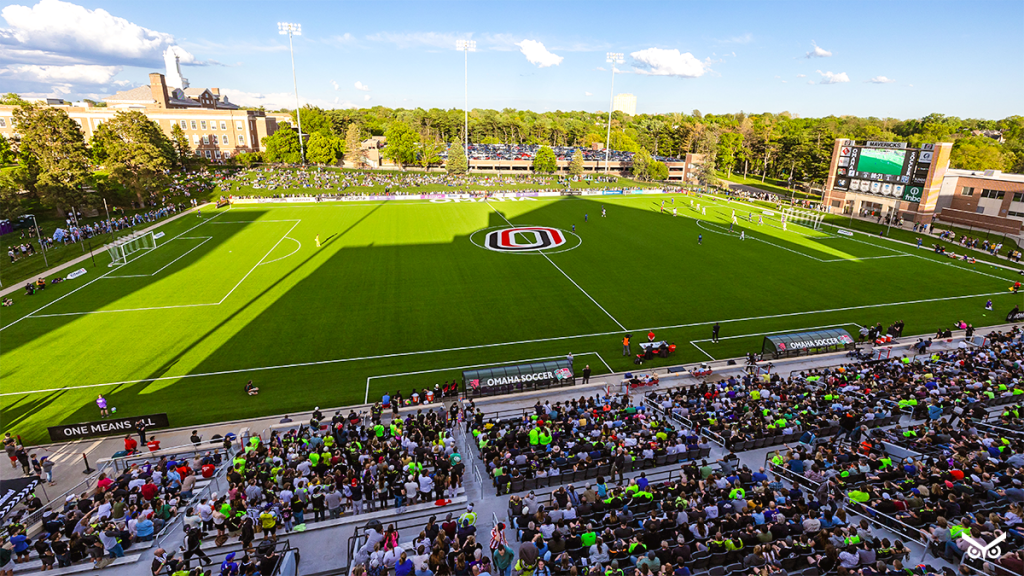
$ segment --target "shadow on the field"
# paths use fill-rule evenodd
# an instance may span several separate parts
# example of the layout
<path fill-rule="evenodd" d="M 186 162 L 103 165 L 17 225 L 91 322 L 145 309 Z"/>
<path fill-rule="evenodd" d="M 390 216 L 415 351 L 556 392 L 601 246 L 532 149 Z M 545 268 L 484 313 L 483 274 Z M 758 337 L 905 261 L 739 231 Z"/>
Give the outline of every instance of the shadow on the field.
<path fill-rule="evenodd" d="M 87 317 L 109 319 L 111 324 L 99 329 L 114 331 L 118 329 L 118 316 L 122 314 L 147 314 L 143 312 L 80 315 L 71 311 L 96 311 L 117 301 L 133 291 L 155 286 L 188 272 L 190 268 L 212 250 L 229 241 L 252 224 L 220 225 L 213 234 L 207 223 L 230 217 L 233 222 L 242 219 L 257 220 L 266 214 L 266 210 L 256 210 L 232 213 L 220 210 L 216 218 L 209 217 L 197 228 L 197 218 L 183 217 L 158 229 L 166 235 L 155 250 L 144 254 L 139 258 L 164 258 L 168 262 L 176 257 L 160 250 L 175 237 L 202 234 L 213 237 L 202 248 L 177 261 L 157 277 L 118 279 L 98 279 L 105 274 L 118 275 L 121 269 L 113 271 L 102 264 L 93 266 L 91 261 L 83 267 L 89 272 L 80 279 L 47 286 L 46 290 L 33 296 L 12 295 L 18 305 L 30 300 L 35 306 L 35 313 L 25 307 L 13 306 L 2 310 L 15 312 L 18 317 L 4 317 L 0 327 L 6 326 L 18 318 L 31 314 L 36 316 L 59 314 L 43 318 L 25 318 L 0 332 L 0 347 L 5 357 L 14 354 L 33 354 L 29 346 L 59 345 L 59 341 L 49 341 L 54 332 L 74 327 L 74 323 Z M 95 406 L 86 401 L 86 407 L 77 411 L 55 402 L 61 394 L 30 393 L 23 396 L 0 397 L 0 429 L 5 429 L 37 412 L 47 411 L 53 419 L 50 425 L 96 419 Z M 0 390 L 14 392 L 18 389 L 45 389 L 53 387 L 52 382 L 44 379 L 34 382 L 18 381 L 18 388 L 7 387 L 20 377 L 16 369 L 9 369 L 0 378 Z M 90 342 L 86 341 L 75 347 L 88 348 Z M 123 338 L 133 338 L 134 334 L 122 334 Z M 53 414 L 55 406 L 60 409 L 59 414 Z M 53 366 L 52 371 L 60 370 L 60 366 Z M 32 362 L 31 358 L 17 362 Z M 95 262 L 102 263 L 98 254 Z"/>
<path fill-rule="evenodd" d="M 128 387 L 134 387 L 141 384 L 145 385 L 164 376 L 186 354 L 212 336 L 287 279 L 311 260 L 318 256 L 319 251 L 312 251 L 306 258 L 300 261 L 271 284 L 240 306 L 231 314 L 197 338 L 189 345 L 181 349 L 145 379 Z M 327 240 L 321 242 L 320 250 L 326 249 L 334 242 L 340 239 L 387 203 L 385 202 L 376 206 L 353 223 L 342 232 L 329 236 Z"/>
<path fill-rule="evenodd" d="M 42 394 L 18 396 L 16 400 L 10 404 L 4 402 L 2 424 L 3 431 L 8 431 L 15 433 L 22 422 L 38 412 L 55 404 L 66 394 L 66 390 L 61 390 Z M 45 435 L 46 430 L 33 430 L 33 437 L 41 433 Z M 48 425 L 57 425 L 68 420 L 52 422 Z M 93 416 L 97 415 L 93 409 Z"/>
<path fill-rule="evenodd" d="M 656 326 L 658 335 L 681 345 L 673 363 L 706 358 L 687 345 L 691 339 L 707 338 L 711 324 L 721 320 L 725 335 L 755 336 L 759 331 L 790 330 L 857 320 L 864 324 L 904 317 L 902 310 L 871 309 L 871 303 L 901 300 L 901 294 L 921 294 L 921 285 L 934 286 L 932 294 L 959 293 L 964 285 L 943 286 L 947 268 L 921 266 L 885 277 L 887 298 L 879 295 L 874 277 L 894 270 L 857 261 L 826 263 L 839 245 L 868 252 L 862 245 L 815 240 L 741 224 L 752 236 L 764 235 L 770 244 L 728 233 L 728 223 L 709 209 L 707 219 L 718 218 L 710 231 L 700 226 L 706 220 L 689 209 L 688 197 L 676 197 L 677 217 L 651 210 L 647 201 L 626 205 L 604 197 L 574 197 L 555 202 L 493 201 L 486 211 L 463 211 L 458 217 L 479 219 L 480 230 L 515 226 L 542 226 L 568 231 L 574 226 L 581 243 L 554 249 L 546 256 L 485 250 L 480 235 L 458 235 L 450 242 L 411 244 L 378 243 L 324 251 L 380 210 L 380 203 L 300 260 L 211 329 L 193 336 L 145 379 L 106 394 L 109 403 L 133 414 L 168 412 L 173 426 L 363 402 L 367 377 L 451 366 L 567 354 L 570 342 L 587 344 L 575 353 L 596 351 L 618 371 L 632 367 L 620 351 L 623 327 L 635 334 Z M 289 278 L 294 284 L 231 335 L 220 333 Z M 189 352 L 217 346 L 183 378 L 167 375 Z M 423 226 L 446 226 L 455 213 L 444 213 L 445 205 L 423 206 Z M 61 422 L 94 420 L 96 406 L 80 400 Z M 929 331 L 934 312 L 921 305 L 904 319 Z M 458 370 L 425 376 L 424 385 L 462 376 Z M 824 314 L 812 312 L 865 303 L 864 309 Z M 243 386 L 250 378 L 262 390 L 258 396 L 245 396 Z M 374 380 L 370 398 L 391 385 L 387 380 Z M 468 351 L 417 354 L 463 347 Z M 723 344 L 714 354 L 720 358 L 730 344 Z M 844 301 L 835 302 L 841 288 Z"/>

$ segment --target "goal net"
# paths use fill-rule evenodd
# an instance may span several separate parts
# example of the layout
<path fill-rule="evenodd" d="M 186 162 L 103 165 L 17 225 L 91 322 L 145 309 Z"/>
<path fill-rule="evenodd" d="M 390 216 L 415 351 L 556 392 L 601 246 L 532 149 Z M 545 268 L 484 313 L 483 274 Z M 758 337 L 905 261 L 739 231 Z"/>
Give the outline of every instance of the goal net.
<path fill-rule="evenodd" d="M 783 211 L 783 217 L 786 222 L 790 224 L 799 224 L 817 230 L 819 229 L 824 216 L 822 213 L 802 210 L 792 208 L 788 208 Z"/>
<path fill-rule="evenodd" d="M 113 260 L 109 266 L 121 265 L 126 264 L 130 255 L 140 251 L 156 249 L 156 240 L 153 232 L 149 232 L 142 234 L 125 236 L 116 240 L 115 242 L 108 246 L 108 252 Z"/>

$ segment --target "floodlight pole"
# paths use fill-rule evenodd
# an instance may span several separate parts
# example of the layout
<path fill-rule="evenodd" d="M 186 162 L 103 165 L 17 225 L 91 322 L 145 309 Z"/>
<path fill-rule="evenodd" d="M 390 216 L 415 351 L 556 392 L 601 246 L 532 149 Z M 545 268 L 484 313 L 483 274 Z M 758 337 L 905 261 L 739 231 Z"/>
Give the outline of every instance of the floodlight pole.
<path fill-rule="evenodd" d="M 288 36 L 291 59 L 296 106 L 296 114 L 300 144 L 300 151 L 301 163 L 305 165 L 304 145 L 301 124 L 301 113 L 297 85 L 297 80 L 295 66 L 294 62 L 293 35 L 297 35 L 301 36 L 301 24 L 289 23 L 282 22 L 278 24 L 279 28 L 279 34 Z"/>
<path fill-rule="evenodd" d="M 464 51 L 465 81 L 465 94 L 464 117 L 464 151 L 467 161 L 467 173 L 469 168 L 468 133 L 468 52 L 476 50 L 476 42 L 472 40 L 456 40 L 456 49 Z"/>
<path fill-rule="evenodd" d="M 610 95 L 610 102 L 608 116 L 606 142 L 605 174 L 609 173 L 610 151 L 610 125 L 614 103 L 614 86 L 615 64 L 624 62 L 624 57 L 622 53 L 607 53 L 606 60 L 611 66 L 612 77 Z"/>
<path fill-rule="evenodd" d="M 48 269 L 48 263 L 46 255 L 47 250 L 39 229 L 37 221 L 34 215 L 29 214 L 33 219 L 35 230 L 36 228 L 37 240 L 41 247 L 44 259 L 44 264 Z"/>

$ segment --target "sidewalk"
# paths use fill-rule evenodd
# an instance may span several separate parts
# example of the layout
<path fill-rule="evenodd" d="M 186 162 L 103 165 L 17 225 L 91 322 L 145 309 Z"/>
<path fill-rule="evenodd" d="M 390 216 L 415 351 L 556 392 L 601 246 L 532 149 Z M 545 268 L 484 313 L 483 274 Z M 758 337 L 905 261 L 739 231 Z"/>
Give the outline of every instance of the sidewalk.
<path fill-rule="evenodd" d="M 90 259 L 95 255 L 100 255 L 106 252 L 106 245 L 86 252 L 81 256 L 51 268 L 39 274 L 38 276 L 45 278 Z M 191 214 L 192 209 L 188 208 L 179 213 L 159 221 L 144 229 L 135 232 L 138 234 L 145 234 L 179 218 Z M 25 289 L 23 284 L 17 283 L 0 290 L 0 297 Z M 205 204 L 198 208 L 203 209 L 211 204 Z"/>

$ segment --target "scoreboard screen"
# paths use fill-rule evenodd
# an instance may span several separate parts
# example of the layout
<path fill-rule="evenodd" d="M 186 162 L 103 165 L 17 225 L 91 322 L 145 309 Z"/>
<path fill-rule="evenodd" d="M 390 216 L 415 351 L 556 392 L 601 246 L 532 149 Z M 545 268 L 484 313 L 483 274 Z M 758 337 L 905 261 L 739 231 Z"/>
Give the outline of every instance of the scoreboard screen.
<path fill-rule="evenodd" d="M 868 142 L 859 145 L 853 141 L 847 141 L 840 147 L 833 188 L 896 198 L 912 202 L 920 201 L 933 154 L 933 144 L 927 144 L 920 148 L 907 148 L 907 143 L 891 142 Z"/>

